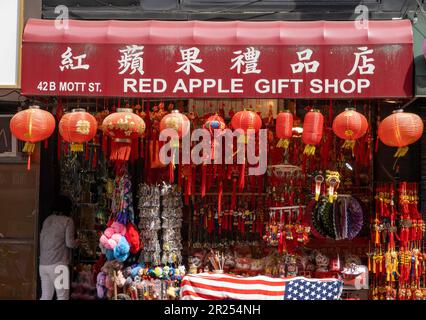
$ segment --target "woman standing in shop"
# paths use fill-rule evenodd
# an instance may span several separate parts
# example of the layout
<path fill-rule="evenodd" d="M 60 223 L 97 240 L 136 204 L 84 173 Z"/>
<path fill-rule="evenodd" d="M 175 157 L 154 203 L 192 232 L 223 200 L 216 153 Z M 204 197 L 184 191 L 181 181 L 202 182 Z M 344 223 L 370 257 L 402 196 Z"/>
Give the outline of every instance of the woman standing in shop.
<path fill-rule="evenodd" d="M 40 236 L 40 261 L 39 272 L 41 280 L 41 285 L 42 291 L 41 300 L 51 300 L 56 290 L 57 300 L 69 300 L 70 276 L 69 266 L 70 262 L 71 249 L 78 245 L 78 241 L 75 237 L 74 226 L 73 220 L 69 217 L 72 210 L 72 202 L 67 196 L 60 196 L 55 199 L 51 215 L 46 218 L 43 224 Z"/>

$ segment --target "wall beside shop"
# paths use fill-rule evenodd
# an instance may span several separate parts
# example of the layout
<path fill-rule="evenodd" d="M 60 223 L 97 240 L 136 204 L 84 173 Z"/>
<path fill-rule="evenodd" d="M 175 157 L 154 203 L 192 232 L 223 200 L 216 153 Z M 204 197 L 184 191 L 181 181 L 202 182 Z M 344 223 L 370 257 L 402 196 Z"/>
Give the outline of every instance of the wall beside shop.
<path fill-rule="evenodd" d="M 25 98 L 20 96 L 20 88 L 1 88 L 0 93 L 0 121 L 0 133 L 0 217 L 0 299 L 36 299 L 37 271 L 36 267 L 38 234 L 37 226 L 38 206 L 38 199 L 40 152 L 36 152 L 32 158 L 31 171 L 26 170 L 26 158 L 18 153 L 14 156 L 4 153 L 12 141 L 8 125 L 10 118 L 4 116 L 16 114 Z M 29 18 L 40 18 L 42 0 L 25 0 L 24 5 L 24 23 Z M 3 46 L 0 50 L 7 50 Z"/>

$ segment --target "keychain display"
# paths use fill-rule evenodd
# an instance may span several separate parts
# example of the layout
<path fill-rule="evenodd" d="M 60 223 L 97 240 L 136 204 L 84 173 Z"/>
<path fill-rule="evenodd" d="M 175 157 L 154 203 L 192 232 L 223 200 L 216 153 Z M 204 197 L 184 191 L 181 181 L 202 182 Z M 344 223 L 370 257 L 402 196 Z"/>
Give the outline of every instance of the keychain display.
<path fill-rule="evenodd" d="M 177 190 L 177 185 L 169 185 L 164 183 L 161 187 L 162 203 L 162 210 L 161 214 L 162 226 L 162 256 L 161 261 L 163 265 L 179 265 L 182 261 L 182 254 L 181 256 L 182 246 L 181 232 L 182 222 L 182 207 L 183 205 L 181 192 Z"/>
<path fill-rule="evenodd" d="M 142 263 L 147 263 L 155 266 L 161 264 L 161 249 L 159 239 L 159 232 L 161 228 L 161 215 L 160 217 L 161 191 L 159 185 L 150 185 L 143 183 L 139 185 L 139 206 L 138 204 L 140 218 L 139 227 L 141 238 L 141 242 L 143 245 L 139 260 Z"/>

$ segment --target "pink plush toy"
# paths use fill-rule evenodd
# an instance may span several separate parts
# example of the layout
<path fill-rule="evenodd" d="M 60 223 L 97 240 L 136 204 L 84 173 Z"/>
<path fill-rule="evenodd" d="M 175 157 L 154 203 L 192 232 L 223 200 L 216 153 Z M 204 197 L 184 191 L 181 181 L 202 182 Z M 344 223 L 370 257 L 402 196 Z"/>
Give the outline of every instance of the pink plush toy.
<path fill-rule="evenodd" d="M 113 222 L 111 226 L 105 230 L 103 234 L 100 238 L 100 242 L 101 246 L 107 249 L 114 250 L 123 235 L 124 236 L 126 233 L 126 226 L 122 224 L 117 222 Z"/>

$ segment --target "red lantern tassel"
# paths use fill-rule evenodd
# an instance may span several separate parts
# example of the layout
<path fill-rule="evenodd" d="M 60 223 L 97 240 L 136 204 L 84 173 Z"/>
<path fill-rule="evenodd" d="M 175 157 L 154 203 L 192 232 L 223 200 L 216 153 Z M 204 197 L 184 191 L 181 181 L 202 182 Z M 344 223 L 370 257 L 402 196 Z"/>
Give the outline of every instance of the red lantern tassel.
<path fill-rule="evenodd" d="M 131 155 L 131 159 L 132 161 L 136 161 L 138 159 L 139 151 L 138 149 L 139 145 L 139 141 L 138 139 L 134 139 L 132 140 Z"/>
<path fill-rule="evenodd" d="M 47 149 L 48 149 L 48 139 L 44 140 L 44 148 Z"/>
<path fill-rule="evenodd" d="M 31 167 L 31 153 L 28 153 L 27 166 L 27 170 L 30 171 Z"/>
<path fill-rule="evenodd" d="M 241 163 L 240 171 L 239 184 L 239 188 L 240 190 L 244 190 L 245 184 L 245 163 L 243 163 L 242 165 Z"/>
<path fill-rule="evenodd" d="M 118 160 L 125 161 L 129 160 L 131 152 L 131 140 L 129 139 L 116 139 L 111 142 L 111 149 L 110 160 L 116 161 Z"/>
<path fill-rule="evenodd" d="M 169 165 L 169 180 L 172 185 L 174 182 L 174 166 L 173 162 L 175 161 L 172 160 Z"/>
<path fill-rule="evenodd" d="M 206 177 L 207 169 L 206 164 L 203 164 L 201 168 L 202 172 L 201 181 L 201 197 L 203 198 L 205 196 L 206 190 Z"/>
<path fill-rule="evenodd" d="M 222 204 L 223 188 L 223 182 L 221 181 L 219 182 L 218 197 L 218 215 L 220 215 L 222 210 Z"/>
<path fill-rule="evenodd" d="M 87 143 L 85 145 L 85 161 L 89 161 L 89 147 Z"/>
<path fill-rule="evenodd" d="M 232 187 L 231 204 L 231 210 L 235 210 L 236 202 L 236 195 L 237 183 L 237 179 L 235 178 L 234 177 Z"/>
<path fill-rule="evenodd" d="M 178 165 L 178 185 L 180 189 L 183 187 L 183 165 Z"/>
<path fill-rule="evenodd" d="M 97 150 L 95 146 L 93 153 L 92 163 L 92 167 L 95 168 L 97 167 Z"/>
<path fill-rule="evenodd" d="M 108 156 L 108 139 L 107 135 L 103 134 L 102 137 L 102 151 L 106 159 Z"/>
<path fill-rule="evenodd" d="M 57 144 L 57 157 L 59 161 L 61 159 L 61 155 L 62 149 L 61 151 L 62 147 L 61 149 L 62 145 L 62 139 L 61 135 L 58 135 Z"/>
<path fill-rule="evenodd" d="M 139 145 L 139 158 L 144 158 L 144 145 L 145 139 L 141 139 Z"/>

